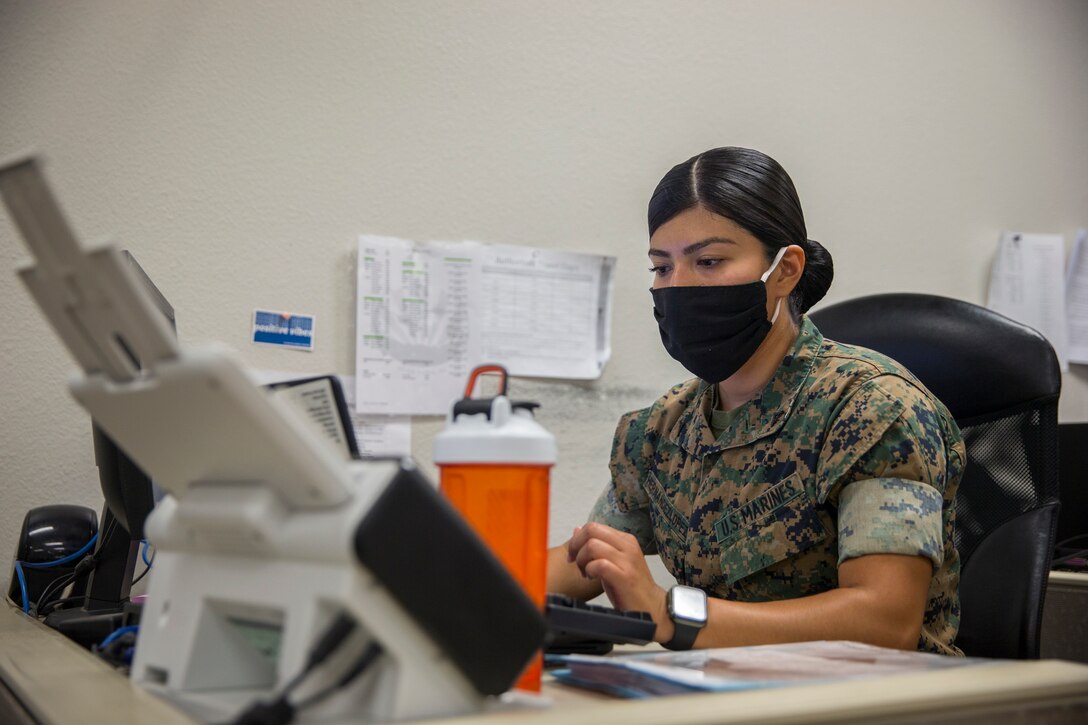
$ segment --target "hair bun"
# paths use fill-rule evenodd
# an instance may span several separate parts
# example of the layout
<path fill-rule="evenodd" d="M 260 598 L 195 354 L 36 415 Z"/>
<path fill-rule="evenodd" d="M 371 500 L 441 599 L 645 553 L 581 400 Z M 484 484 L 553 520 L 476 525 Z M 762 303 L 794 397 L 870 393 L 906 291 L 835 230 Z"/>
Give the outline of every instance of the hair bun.
<path fill-rule="evenodd" d="M 805 239 L 800 245 L 804 249 L 806 257 L 805 269 L 793 293 L 798 311 L 803 314 L 825 296 L 833 280 L 834 270 L 832 257 L 825 247 L 817 241 L 810 239 Z"/>

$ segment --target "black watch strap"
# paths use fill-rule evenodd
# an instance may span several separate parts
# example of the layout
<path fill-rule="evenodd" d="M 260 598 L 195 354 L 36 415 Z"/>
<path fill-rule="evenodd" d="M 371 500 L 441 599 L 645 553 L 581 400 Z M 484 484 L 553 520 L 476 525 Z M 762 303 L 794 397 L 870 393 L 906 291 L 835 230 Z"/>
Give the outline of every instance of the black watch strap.
<path fill-rule="evenodd" d="M 674 619 L 675 632 L 673 638 L 661 645 L 664 647 L 671 650 L 686 650 L 691 649 L 702 627 Z"/>

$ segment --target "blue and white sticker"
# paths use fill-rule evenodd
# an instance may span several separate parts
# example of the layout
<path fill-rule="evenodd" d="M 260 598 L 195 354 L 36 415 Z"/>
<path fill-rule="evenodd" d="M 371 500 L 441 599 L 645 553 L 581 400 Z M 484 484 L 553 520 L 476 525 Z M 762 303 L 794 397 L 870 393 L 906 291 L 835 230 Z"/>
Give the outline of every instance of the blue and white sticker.
<path fill-rule="evenodd" d="M 252 341 L 255 343 L 282 346 L 297 349 L 312 351 L 314 343 L 314 316 L 275 311 L 254 310 Z"/>

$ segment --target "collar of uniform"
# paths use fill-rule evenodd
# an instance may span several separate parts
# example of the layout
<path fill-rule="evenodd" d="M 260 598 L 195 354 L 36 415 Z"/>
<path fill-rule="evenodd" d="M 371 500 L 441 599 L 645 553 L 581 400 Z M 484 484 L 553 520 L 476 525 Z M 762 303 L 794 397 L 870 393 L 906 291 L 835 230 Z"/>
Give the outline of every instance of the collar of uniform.
<path fill-rule="evenodd" d="M 759 439 L 776 433 L 786 421 L 802 384 L 809 374 L 816 360 L 824 337 L 807 317 L 803 317 L 797 339 L 774 375 L 756 398 L 744 404 L 741 412 L 719 439 L 715 440 L 709 423 L 713 404 L 713 385 L 701 380 L 697 392 L 669 433 L 669 438 L 680 447 L 699 458 L 727 449 L 747 445 Z"/>

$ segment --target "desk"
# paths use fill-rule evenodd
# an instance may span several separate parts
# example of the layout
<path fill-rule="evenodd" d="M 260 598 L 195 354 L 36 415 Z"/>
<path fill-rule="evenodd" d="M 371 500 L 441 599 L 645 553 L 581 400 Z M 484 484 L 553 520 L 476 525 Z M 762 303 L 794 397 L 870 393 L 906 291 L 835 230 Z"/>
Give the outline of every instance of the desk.
<path fill-rule="evenodd" d="M 645 701 L 617 700 L 546 682 L 544 690 L 556 703 L 548 709 L 500 712 L 436 721 L 449 725 L 620 723 L 638 725 L 645 723 L 702 722 L 792 723 L 799 722 L 989 722 L 999 715 L 1003 723 L 1088 722 L 1088 666 L 1060 661 L 1006 662 L 982 669 L 965 667 L 945 671 L 913 673 L 871 680 L 748 692 L 688 695 Z M 0 696 L 0 721 L 71 725 L 115 725 L 119 724 L 192 725 L 192 721 L 165 703 L 138 688 L 94 656 L 7 604 L 0 606 L 0 679 L 9 697 Z"/>
<path fill-rule="evenodd" d="M 1088 663 L 1088 572 L 1051 571 L 1044 605 L 1040 645 L 1041 655 L 1046 658 L 1057 658 Z"/>
<path fill-rule="evenodd" d="M 58 633 L 29 617 L 5 600 L 0 606 L 0 680 L 1 688 L 0 706 L 18 704 L 32 717 L 22 719 L 0 708 L 0 722 L 37 722 L 60 725 L 108 725 L 153 723 L 157 725 L 192 725 L 193 721 L 171 706 L 138 688 L 106 663 Z"/>

